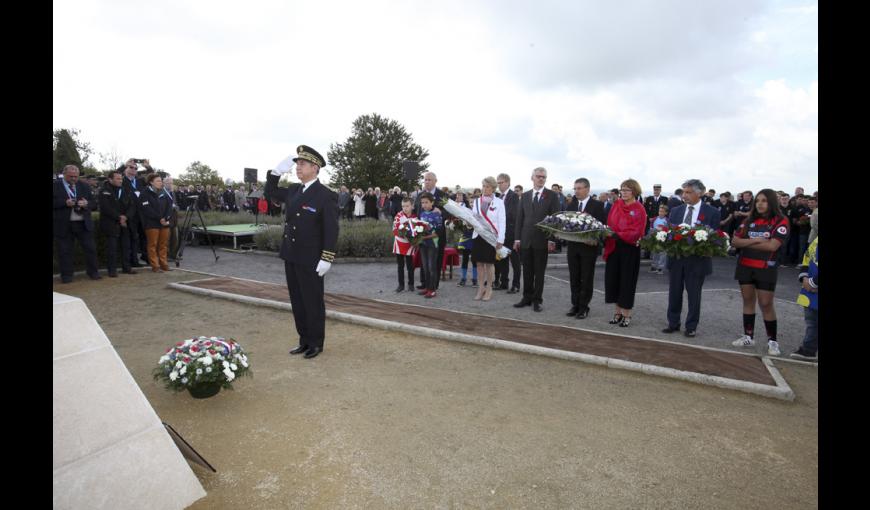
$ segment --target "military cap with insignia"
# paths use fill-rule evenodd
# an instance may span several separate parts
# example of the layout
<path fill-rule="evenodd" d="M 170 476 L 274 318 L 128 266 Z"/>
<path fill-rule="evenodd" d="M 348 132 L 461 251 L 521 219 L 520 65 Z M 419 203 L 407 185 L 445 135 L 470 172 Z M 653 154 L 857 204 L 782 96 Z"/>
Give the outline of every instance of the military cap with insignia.
<path fill-rule="evenodd" d="M 292 159 L 295 163 L 300 159 L 308 161 L 322 168 L 322 167 L 326 166 L 326 161 L 316 150 L 306 145 L 299 145 L 297 148 L 297 157 Z"/>

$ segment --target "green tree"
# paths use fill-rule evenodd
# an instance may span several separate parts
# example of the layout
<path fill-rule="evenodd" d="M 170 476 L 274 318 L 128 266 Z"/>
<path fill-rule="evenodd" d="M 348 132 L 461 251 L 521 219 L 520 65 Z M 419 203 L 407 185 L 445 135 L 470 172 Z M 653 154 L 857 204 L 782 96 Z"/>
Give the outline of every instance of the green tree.
<path fill-rule="evenodd" d="M 184 185 L 204 185 L 223 186 L 223 181 L 216 170 L 211 169 L 209 166 L 198 161 L 195 161 L 188 166 L 185 173 L 178 177 L 177 183 L 184 183 Z"/>
<path fill-rule="evenodd" d="M 334 170 L 330 184 L 334 187 L 343 185 L 353 188 L 379 187 L 383 190 L 395 186 L 407 189 L 420 180 L 421 176 L 428 168 L 429 164 L 423 162 L 430 152 L 414 142 L 411 134 L 399 123 L 376 114 L 362 115 L 353 122 L 352 134 L 345 143 L 331 144 L 328 153 L 328 161 Z M 402 170 L 402 163 L 407 160 L 420 162 L 419 168 L 411 182 L 405 179 Z"/>
<path fill-rule="evenodd" d="M 58 129 L 53 131 L 53 175 L 60 173 L 64 166 L 72 164 L 78 167 L 83 175 L 92 168 L 87 159 L 93 152 L 90 144 L 79 140 L 80 131 L 76 129 Z"/>

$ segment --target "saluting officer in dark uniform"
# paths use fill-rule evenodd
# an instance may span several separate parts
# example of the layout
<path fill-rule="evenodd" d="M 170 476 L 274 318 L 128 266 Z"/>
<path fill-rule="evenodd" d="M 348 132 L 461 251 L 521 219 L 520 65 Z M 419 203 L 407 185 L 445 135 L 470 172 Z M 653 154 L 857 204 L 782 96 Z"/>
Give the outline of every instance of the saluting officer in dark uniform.
<path fill-rule="evenodd" d="M 338 195 L 320 183 L 317 177 L 326 161 L 316 150 L 301 144 L 297 149 L 297 157 L 292 159 L 296 164 L 296 174 L 301 182 L 292 184 L 287 188 L 278 187 L 279 176 L 290 171 L 290 165 L 282 162 L 277 170 L 271 170 L 267 175 L 265 194 L 267 200 L 285 204 L 285 216 L 284 233 L 279 256 L 285 261 L 286 278 L 297 331 L 299 335 L 299 345 L 290 354 L 305 353 L 304 358 L 313 358 L 323 351 L 325 332 L 324 277 L 334 259 L 338 235 Z"/>
<path fill-rule="evenodd" d="M 647 197 L 644 201 L 644 206 L 648 220 L 645 233 L 649 233 L 653 223 L 658 216 L 660 205 L 667 205 L 668 199 L 661 195 L 661 184 L 653 184 L 653 195 Z M 643 258 L 649 259 L 651 255 L 648 251 L 643 251 Z"/>
<path fill-rule="evenodd" d="M 649 221 L 647 227 L 647 232 L 658 215 L 660 206 L 667 205 L 668 199 L 660 194 L 661 192 L 661 184 L 654 184 L 653 189 L 655 193 L 644 200 L 644 205 Z"/>

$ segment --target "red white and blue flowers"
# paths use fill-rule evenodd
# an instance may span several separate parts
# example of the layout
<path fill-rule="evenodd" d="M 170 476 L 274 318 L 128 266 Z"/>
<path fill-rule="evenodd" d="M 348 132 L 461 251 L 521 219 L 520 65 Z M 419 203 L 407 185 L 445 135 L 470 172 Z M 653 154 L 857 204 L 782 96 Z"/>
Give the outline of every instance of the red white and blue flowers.
<path fill-rule="evenodd" d="M 666 252 L 669 257 L 678 257 L 699 256 L 703 257 L 720 256 L 726 256 L 730 245 L 728 234 L 720 230 L 713 229 L 703 224 L 696 224 L 692 226 L 685 224 L 661 227 L 658 231 L 651 231 L 647 236 L 640 240 L 640 247 L 651 252 Z"/>
<path fill-rule="evenodd" d="M 167 389 L 179 391 L 204 385 L 219 384 L 226 389 L 232 389 L 232 382 L 238 377 L 251 374 L 247 355 L 241 345 L 233 339 L 200 336 L 178 342 L 167 350 L 158 360 L 158 365 L 153 372 L 154 380 L 164 380 Z"/>

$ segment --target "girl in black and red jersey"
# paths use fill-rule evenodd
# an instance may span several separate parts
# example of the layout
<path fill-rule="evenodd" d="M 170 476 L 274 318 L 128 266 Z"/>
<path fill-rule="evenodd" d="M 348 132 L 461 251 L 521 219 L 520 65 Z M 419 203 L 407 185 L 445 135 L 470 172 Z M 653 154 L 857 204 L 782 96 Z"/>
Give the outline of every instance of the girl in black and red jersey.
<path fill-rule="evenodd" d="M 781 354 L 776 338 L 777 332 L 777 323 L 774 305 L 774 293 L 777 280 L 778 251 L 789 234 L 789 220 L 781 213 L 775 190 L 763 189 L 756 196 L 749 214 L 734 234 L 732 242 L 733 246 L 741 249 L 734 278 L 739 282 L 743 299 L 743 313 L 744 335 L 731 344 L 738 347 L 749 347 L 754 345 L 754 332 L 756 301 L 761 309 L 768 338 L 768 354 L 776 356 Z"/>

